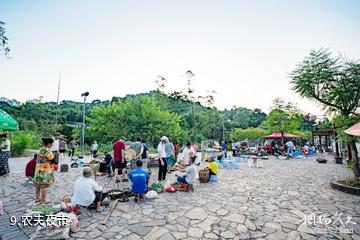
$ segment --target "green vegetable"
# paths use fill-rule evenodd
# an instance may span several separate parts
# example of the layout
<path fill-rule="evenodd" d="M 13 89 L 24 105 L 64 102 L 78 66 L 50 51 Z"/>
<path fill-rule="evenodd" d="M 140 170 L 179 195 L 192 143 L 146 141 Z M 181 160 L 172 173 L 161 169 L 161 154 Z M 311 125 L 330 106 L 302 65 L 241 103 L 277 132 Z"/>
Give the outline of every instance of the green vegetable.
<path fill-rule="evenodd" d="M 30 209 L 35 212 L 38 212 L 45 215 L 52 213 L 56 212 L 55 211 L 55 210 L 52 206 L 46 205 L 41 205 L 33 207 Z"/>

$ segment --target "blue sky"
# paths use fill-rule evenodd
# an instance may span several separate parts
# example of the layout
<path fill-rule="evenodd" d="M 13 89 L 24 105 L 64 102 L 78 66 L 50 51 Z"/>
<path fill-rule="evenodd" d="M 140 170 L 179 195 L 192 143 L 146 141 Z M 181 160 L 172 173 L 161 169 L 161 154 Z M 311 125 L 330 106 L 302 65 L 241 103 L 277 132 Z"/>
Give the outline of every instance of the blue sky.
<path fill-rule="evenodd" d="M 90 1 L 84 0 L 32 1 L 0 0 L 0 20 L 5 21 L 12 59 L 0 58 L 0 96 L 22 100 L 44 96 L 45 100 L 56 100 L 59 72 L 63 73 L 60 99 L 81 100 L 80 94 L 85 90 L 90 92 L 90 99 L 109 99 L 113 96 L 117 96 L 148 91 L 155 88 L 155 81 L 160 74 L 168 78 L 167 91 L 184 88 L 187 80 L 183 77 L 186 70 L 191 69 L 195 74 L 193 85 L 198 94 L 204 94 L 208 91 L 216 90 L 216 106 L 222 108 L 235 106 L 256 107 L 268 111 L 272 100 L 277 96 L 296 103 L 305 111 L 320 114 L 319 108 L 314 104 L 299 98 L 290 88 L 288 73 L 313 49 L 328 48 L 336 54 L 340 53 L 352 58 L 360 58 L 360 1 L 302 0 L 294 1 L 226 1 Z"/>

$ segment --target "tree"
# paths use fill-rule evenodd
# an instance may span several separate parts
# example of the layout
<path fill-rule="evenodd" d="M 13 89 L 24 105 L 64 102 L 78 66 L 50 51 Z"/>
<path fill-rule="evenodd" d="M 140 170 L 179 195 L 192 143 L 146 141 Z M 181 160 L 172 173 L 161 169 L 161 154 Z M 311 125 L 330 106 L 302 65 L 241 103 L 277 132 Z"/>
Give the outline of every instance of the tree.
<path fill-rule="evenodd" d="M 317 51 L 311 51 L 310 56 L 306 57 L 296 68 L 291 74 L 293 89 L 302 96 L 316 101 L 322 104 L 325 109 L 334 113 L 339 113 L 343 116 L 348 116 L 352 114 L 358 114 L 356 112 L 360 106 L 360 63 L 354 61 L 350 61 L 337 57 L 333 58 L 328 50 L 321 50 Z"/>
<path fill-rule="evenodd" d="M 291 114 L 301 113 L 301 111 L 297 106 L 295 103 L 291 102 L 285 102 L 283 99 L 279 98 L 275 98 L 272 103 L 273 103 L 273 107 L 272 105 L 271 109 L 278 109 L 283 111 L 287 113 L 288 114 L 293 115 Z"/>
<path fill-rule="evenodd" d="M 181 136 L 182 132 L 180 125 L 180 118 L 177 114 L 168 112 L 160 109 L 155 100 L 150 97 L 142 96 L 134 99 L 127 99 L 105 106 L 94 107 L 91 112 L 89 119 L 90 124 L 88 128 L 91 135 L 94 139 L 101 139 L 105 142 L 111 142 L 123 136 L 131 140 L 136 139 L 136 137 L 143 137 L 153 144 L 157 144 L 162 135 L 165 135 L 171 138 L 176 139 Z"/>
<path fill-rule="evenodd" d="M 265 128 L 269 130 L 270 131 L 276 132 L 280 132 L 283 138 L 284 133 L 286 132 L 290 132 L 295 131 L 299 129 L 302 121 L 302 116 L 298 114 L 296 114 L 290 115 L 285 112 L 282 110 L 278 109 L 274 109 L 267 115 L 266 119 L 263 124 Z"/>
<path fill-rule="evenodd" d="M 251 128 L 243 129 L 235 128 L 230 134 L 230 139 L 234 141 L 242 140 L 246 140 L 246 139 L 254 141 L 261 137 L 262 136 L 266 135 L 267 132 L 264 130 L 260 128 Z"/>
<path fill-rule="evenodd" d="M 345 119 L 359 114 L 360 101 L 360 65 L 359 61 L 351 61 L 340 56 L 332 57 L 330 51 L 321 49 L 317 51 L 311 51 L 309 56 L 304 59 L 291 74 L 293 89 L 302 96 L 318 102 L 330 113 L 338 114 Z M 355 168 L 354 169 L 354 173 L 355 177 L 360 177 L 359 160 L 356 154 L 353 158 Z M 347 121 L 342 121 L 341 125 L 345 127 Z M 348 144 L 348 151 L 351 152 L 350 146 Z M 352 143 L 350 145 L 355 146 Z"/>
<path fill-rule="evenodd" d="M 10 48 L 8 46 L 8 37 L 6 36 L 5 23 L 1 21 L 0 22 L 0 53 L 4 54 L 4 55 L 8 56 L 9 52 L 10 52 Z"/>
<path fill-rule="evenodd" d="M 229 129 L 240 128 L 244 129 L 252 127 L 257 127 L 265 120 L 266 116 L 266 114 L 259 109 L 255 109 L 253 110 L 242 107 L 238 108 L 234 107 L 230 110 L 225 110 L 223 114 L 225 122 L 229 122 L 227 124 Z"/>

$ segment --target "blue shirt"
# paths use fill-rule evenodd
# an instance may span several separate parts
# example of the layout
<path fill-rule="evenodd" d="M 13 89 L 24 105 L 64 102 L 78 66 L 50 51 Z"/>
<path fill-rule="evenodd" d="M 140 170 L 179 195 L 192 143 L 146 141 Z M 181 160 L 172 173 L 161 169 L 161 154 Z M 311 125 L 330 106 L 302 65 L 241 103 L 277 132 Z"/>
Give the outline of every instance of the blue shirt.
<path fill-rule="evenodd" d="M 222 145 L 221 143 L 221 147 L 223 151 L 227 150 L 227 146 L 224 142 Z"/>
<path fill-rule="evenodd" d="M 171 157 L 172 155 L 172 154 L 174 147 L 172 143 L 167 143 L 165 146 L 166 157 Z"/>
<path fill-rule="evenodd" d="M 150 177 L 149 176 L 148 172 L 144 170 L 141 168 L 137 168 L 133 170 L 128 174 L 129 179 L 132 181 L 132 192 L 138 194 L 144 194 L 148 189 L 148 182 Z"/>

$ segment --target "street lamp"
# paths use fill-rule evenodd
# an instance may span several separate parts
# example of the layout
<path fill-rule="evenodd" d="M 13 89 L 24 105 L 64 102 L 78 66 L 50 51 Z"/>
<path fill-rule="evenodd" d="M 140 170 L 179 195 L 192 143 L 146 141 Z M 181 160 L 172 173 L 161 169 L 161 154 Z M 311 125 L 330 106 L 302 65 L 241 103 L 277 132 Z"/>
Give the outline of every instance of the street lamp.
<path fill-rule="evenodd" d="M 84 159 L 84 148 L 85 140 L 84 142 L 85 136 L 85 109 L 86 97 L 89 96 L 89 92 L 85 92 L 81 94 L 81 97 L 84 97 L 83 108 L 83 115 L 82 132 L 81 144 L 82 146 L 82 155 Z"/>

